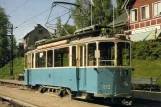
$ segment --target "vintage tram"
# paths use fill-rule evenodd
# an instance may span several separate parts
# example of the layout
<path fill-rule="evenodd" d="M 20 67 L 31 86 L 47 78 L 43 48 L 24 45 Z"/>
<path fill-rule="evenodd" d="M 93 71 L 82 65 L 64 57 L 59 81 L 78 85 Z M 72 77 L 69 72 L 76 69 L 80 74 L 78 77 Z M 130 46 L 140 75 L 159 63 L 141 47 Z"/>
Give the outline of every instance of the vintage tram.
<path fill-rule="evenodd" d="M 69 35 L 62 37 L 56 39 L 37 42 L 35 49 L 28 51 L 25 55 L 25 68 L 24 72 L 25 78 L 25 85 L 28 86 L 46 88 L 53 92 L 56 92 L 63 95 L 66 93 L 73 98 L 77 97 L 86 96 L 85 98 L 104 98 L 105 100 L 109 100 L 114 102 L 117 101 L 121 101 L 123 105 L 132 105 L 131 86 L 131 74 L 132 70 L 131 59 L 131 42 L 126 36 L 122 35 L 116 35 L 112 36 L 108 34 L 108 32 L 102 34 L 101 29 L 104 27 L 98 26 L 89 26 L 91 27 L 84 28 L 76 31 L 74 35 Z"/>

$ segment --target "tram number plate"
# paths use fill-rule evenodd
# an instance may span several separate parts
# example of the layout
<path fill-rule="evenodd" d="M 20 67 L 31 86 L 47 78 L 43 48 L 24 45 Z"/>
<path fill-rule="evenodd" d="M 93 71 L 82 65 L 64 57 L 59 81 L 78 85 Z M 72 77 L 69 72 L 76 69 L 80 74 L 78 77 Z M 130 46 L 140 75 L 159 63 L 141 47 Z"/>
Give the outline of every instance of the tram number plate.
<path fill-rule="evenodd" d="M 103 85 L 103 89 L 110 89 L 110 85 Z"/>

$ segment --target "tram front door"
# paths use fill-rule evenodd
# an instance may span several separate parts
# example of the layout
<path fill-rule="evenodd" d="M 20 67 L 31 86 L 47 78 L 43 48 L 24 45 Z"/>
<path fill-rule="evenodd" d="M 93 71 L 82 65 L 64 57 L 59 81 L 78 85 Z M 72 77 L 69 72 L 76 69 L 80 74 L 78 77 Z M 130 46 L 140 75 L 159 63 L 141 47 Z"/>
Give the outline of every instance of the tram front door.
<path fill-rule="evenodd" d="M 27 84 L 30 85 L 31 83 L 31 75 L 32 61 L 32 57 L 33 55 L 32 54 L 28 54 L 27 57 Z"/>
<path fill-rule="evenodd" d="M 77 82 L 77 88 L 80 90 L 85 90 L 86 86 L 86 52 L 87 48 L 86 50 L 86 45 L 82 44 L 84 45 L 78 45 L 77 48 L 77 53 L 76 60 L 77 58 L 76 68 Z"/>

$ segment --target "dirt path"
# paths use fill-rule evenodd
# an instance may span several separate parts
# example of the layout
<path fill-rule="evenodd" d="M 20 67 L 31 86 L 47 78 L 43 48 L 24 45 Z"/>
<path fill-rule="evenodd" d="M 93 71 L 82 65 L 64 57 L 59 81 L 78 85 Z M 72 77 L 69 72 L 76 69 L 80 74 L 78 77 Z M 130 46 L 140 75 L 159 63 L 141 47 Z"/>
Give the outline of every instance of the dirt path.
<path fill-rule="evenodd" d="M 0 86 L 0 95 L 2 95 L 8 97 L 14 98 L 18 100 L 20 100 L 24 102 L 32 104 L 36 106 L 43 107 L 108 107 L 106 106 L 105 106 L 94 104 L 89 103 L 80 101 L 72 100 L 63 99 L 57 98 L 50 96 L 46 95 L 36 92 L 29 91 L 25 90 L 21 90 L 17 88 L 11 88 L 4 86 Z"/>

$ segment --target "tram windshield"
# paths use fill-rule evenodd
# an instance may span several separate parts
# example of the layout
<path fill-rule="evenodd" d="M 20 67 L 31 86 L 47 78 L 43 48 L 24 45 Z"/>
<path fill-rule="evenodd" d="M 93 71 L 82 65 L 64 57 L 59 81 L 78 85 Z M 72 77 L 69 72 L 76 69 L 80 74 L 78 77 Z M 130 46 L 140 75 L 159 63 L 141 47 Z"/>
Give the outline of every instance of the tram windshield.
<path fill-rule="evenodd" d="M 130 66 L 130 44 L 126 42 L 120 42 L 118 43 L 117 44 L 117 65 L 120 66 Z"/>
<path fill-rule="evenodd" d="M 100 56 L 100 60 L 99 58 L 100 64 L 98 65 L 103 66 L 114 66 L 114 60 L 115 56 L 114 58 L 115 51 L 114 53 L 115 47 L 115 46 L 114 42 L 100 42 L 99 44 Z"/>
<path fill-rule="evenodd" d="M 100 42 L 98 46 L 100 53 L 100 58 L 98 60 L 99 66 L 130 66 L 130 44 L 127 42 L 118 42 L 117 45 L 114 44 L 116 43 L 112 42 Z M 115 46 L 117 46 L 117 49 L 114 48 L 116 48 Z M 116 52 L 114 51 L 117 50 Z M 115 56 L 116 55 L 118 56 Z M 115 59 L 116 58 L 118 59 Z"/>

